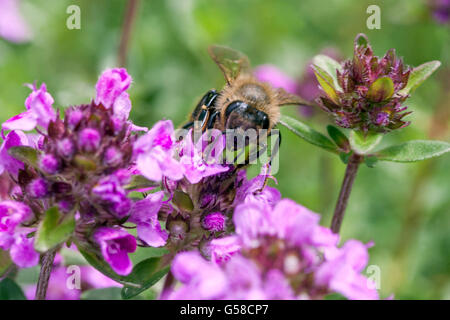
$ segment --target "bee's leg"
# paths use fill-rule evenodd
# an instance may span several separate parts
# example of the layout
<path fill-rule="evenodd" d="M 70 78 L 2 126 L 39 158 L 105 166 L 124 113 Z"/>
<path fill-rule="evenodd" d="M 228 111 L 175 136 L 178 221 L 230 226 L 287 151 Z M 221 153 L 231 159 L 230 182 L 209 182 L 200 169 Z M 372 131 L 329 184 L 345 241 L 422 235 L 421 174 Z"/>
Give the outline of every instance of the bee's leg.
<path fill-rule="evenodd" d="M 267 185 L 268 183 L 268 181 L 271 175 L 271 165 L 272 161 L 277 154 L 278 154 L 279 148 L 281 144 L 281 132 L 278 131 L 278 137 L 274 148 L 271 152 L 271 154 L 268 163 L 265 165 L 266 169 L 265 178 L 262 187 L 256 192 L 262 192 Z M 268 135 L 268 137 L 271 136 L 272 132 L 271 131 Z"/>

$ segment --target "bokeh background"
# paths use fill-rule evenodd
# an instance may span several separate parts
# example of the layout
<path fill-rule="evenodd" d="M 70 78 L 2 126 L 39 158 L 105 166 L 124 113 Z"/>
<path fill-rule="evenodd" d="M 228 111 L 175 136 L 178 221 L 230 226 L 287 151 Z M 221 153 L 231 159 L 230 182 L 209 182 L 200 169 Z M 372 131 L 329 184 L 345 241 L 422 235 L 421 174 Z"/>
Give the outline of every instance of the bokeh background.
<path fill-rule="evenodd" d="M 382 55 L 390 48 L 395 48 L 407 64 L 414 66 L 430 60 L 442 60 L 442 66 L 408 101 L 411 125 L 386 137 L 382 143 L 386 145 L 411 139 L 437 139 L 449 141 L 450 102 L 450 26 L 434 20 L 429 0 L 374 1 L 358 0 L 293 0 L 273 1 L 251 0 L 143 0 L 139 2 L 127 50 L 126 66 L 134 81 L 130 93 L 133 105 L 131 118 L 137 125 L 148 126 L 163 118 L 169 119 L 181 126 L 200 97 L 211 88 L 221 88 L 224 82 L 221 73 L 207 55 L 207 46 L 215 43 L 227 45 L 246 53 L 254 66 L 270 63 L 294 78 L 301 78 L 311 58 L 326 48 L 332 48 L 343 58 L 351 57 L 355 35 L 361 31 L 367 34 L 377 55 Z M 386 297 L 394 292 L 396 299 L 450 299 L 450 156 L 413 164 L 377 163 L 376 168 L 360 167 L 342 229 L 342 239 L 356 238 L 365 242 L 374 241 L 375 245 L 370 251 L 370 263 L 379 266 L 381 271 L 381 296 Z M 126 0 L 21 0 L 21 11 L 34 34 L 30 42 L 18 44 L 0 40 L 0 122 L 24 110 L 24 100 L 30 92 L 23 83 L 45 82 L 59 108 L 87 102 L 94 96 L 97 77 L 104 68 L 118 66 L 118 52 L 127 5 Z M 313 147 L 282 128 L 283 140 L 280 155 L 280 169 L 276 176 L 283 197 L 289 197 L 323 216 L 322 223 L 328 227 L 345 168 L 339 158 Z M 317 110 L 307 117 L 295 107 L 286 107 L 282 112 L 300 118 L 322 133 L 331 120 Z M 377 4 L 381 9 L 381 30 L 367 30 L 367 6 Z M 67 7 L 74 4 L 81 8 L 81 30 L 67 30 Z M 36 277 L 28 272 L 18 279 L 24 284 Z M 255 175 L 259 168 L 250 168 L 248 175 Z"/>

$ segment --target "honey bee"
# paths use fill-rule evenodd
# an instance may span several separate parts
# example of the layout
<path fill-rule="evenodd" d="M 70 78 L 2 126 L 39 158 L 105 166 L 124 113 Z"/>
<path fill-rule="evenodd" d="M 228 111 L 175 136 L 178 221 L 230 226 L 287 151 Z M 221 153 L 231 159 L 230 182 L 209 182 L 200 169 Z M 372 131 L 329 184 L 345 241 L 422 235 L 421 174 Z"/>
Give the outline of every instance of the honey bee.
<path fill-rule="evenodd" d="M 202 131 L 207 129 L 216 128 L 221 130 L 241 128 L 245 130 L 251 128 L 258 130 L 265 129 L 269 132 L 275 127 L 280 118 L 280 107 L 286 105 L 310 105 L 308 102 L 295 95 L 291 94 L 280 88 L 273 88 L 267 83 L 258 81 L 252 74 L 249 60 L 243 53 L 224 46 L 213 45 L 207 48 L 211 57 L 221 70 L 227 83 L 219 93 L 214 89 L 207 92 L 199 102 L 191 115 L 189 123 L 183 127 L 188 128 L 192 126 L 194 121 L 200 121 Z"/>
<path fill-rule="evenodd" d="M 191 115 L 189 121 L 183 128 L 188 129 L 193 127 L 196 121 L 200 126 L 202 133 L 208 129 L 218 129 L 224 132 L 231 130 L 244 131 L 248 129 L 253 129 L 260 133 L 264 130 L 264 134 L 270 135 L 273 128 L 280 122 L 280 107 L 286 105 L 309 105 L 311 104 L 299 97 L 289 93 L 281 88 L 274 88 L 267 83 L 260 82 L 253 76 L 249 60 L 243 53 L 224 46 L 213 45 L 208 48 L 209 55 L 221 70 L 227 83 L 219 93 L 214 89 L 209 90 L 198 103 Z M 279 135 L 278 145 L 282 139 Z"/>

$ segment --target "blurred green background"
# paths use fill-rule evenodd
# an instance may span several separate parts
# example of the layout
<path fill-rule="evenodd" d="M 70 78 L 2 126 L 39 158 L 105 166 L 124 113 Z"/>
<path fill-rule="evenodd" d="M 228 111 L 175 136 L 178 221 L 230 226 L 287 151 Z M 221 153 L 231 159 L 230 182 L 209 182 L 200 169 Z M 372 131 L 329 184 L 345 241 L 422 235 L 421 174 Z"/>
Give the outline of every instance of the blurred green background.
<path fill-rule="evenodd" d="M 390 48 L 395 48 L 407 64 L 414 66 L 430 60 L 440 60 L 444 64 L 406 103 L 414 113 L 408 117 L 413 124 L 383 139 L 383 145 L 414 139 L 438 139 L 449 141 L 450 87 L 450 27 L 433 21 L 426 0 L 373 1 L 359 0 L 293 0 L 289 1 L 233 0 L 149 0 L 140 2 L 130 41 L 126 66 L 134 81 L 130 93 L 133 105 L 131 117 L 137 125 L 148 126 L 163 118 L 170 119 L 177 125 L 182 124 L 199 98 L 210 88 L 221 88 L 224 82 L 221 73 L 207 55 L 206 46 L 216 43 L 228 45 L 246 53 L 254 66 L 271 62 L 293 77 L 300 77 L 309 59 L 326 47 L 336 48 L 346 59 L 352 54 L 354 37 L 359 31 L 367 34 L 377 55 L 382 55 Z M 413 164 L 378 163 L 375 168 L 362 167 L 357 177 L 342 230 L 343 239 L 355 238 L 367 242 L 373 240 L 375 245 L 370 251 L 370 263 L 381 267 L 381 294 L 383 298 L 394 292 L 396 299 L 450 299 L 450 160 L 448 156 Z M 23 0 L 21 4 L 23 14 L 33 30 L 34 38 L 29 44 L 16 45 L 0 39 L 0 122 L 24 110 L 24 100 L 30 92 L 23 83 L 45 82 L 59 107 L 88 102 L 94 96 L 97 77 L 104 68 L 117 66 L 117 55 L 127 1 L 117 0 Z M 307 144 L 282 128 L 283 142 L 280 153 L 280 169 L 276 176 L 283 197 L 289 197 L 323 216 L 322 223 L 328 227 L 345 168 L 339 158 Z M 67 30 L 66 25 L 66 7 L 76 3 L 81 9 L 81 30 Z M 367 30 L 366 23 L 368 6 L 375 3 L 381 7 L 381 30 Z M 326 124 L 332 122 L 318 112 L 316 116 L 302 120 L 324 133 Z M 283 112 L 301 118 L 295 107 L 287 107 Z M 257 174 L 258 168 L 250 168 L 249 175 Z"/>

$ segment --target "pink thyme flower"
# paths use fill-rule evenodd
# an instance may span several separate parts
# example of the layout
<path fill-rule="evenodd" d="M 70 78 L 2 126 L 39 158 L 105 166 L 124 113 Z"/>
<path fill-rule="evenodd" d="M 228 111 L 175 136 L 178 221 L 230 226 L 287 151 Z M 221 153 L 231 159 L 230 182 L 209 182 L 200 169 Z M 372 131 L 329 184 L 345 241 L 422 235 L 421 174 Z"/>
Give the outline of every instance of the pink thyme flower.
<path fill-rule="evenodd" d="M 184 169 L 182 165 L 178 161 L 173 158 L 175 143 L 173 123 L 168 119 L 167 121 L 160 121 L 154 125 L 152 129 L 146 134 L 140 137 L 134 144 L 134 152 L 136 159 L 137 168 L 145 178 L 155 181 L 161 181 L 163 176 L 173 180 L 179 180 L 183 177 Z"/>
<path fill-rule="evenodd" d="M 21 268 L 27 268 L 35 266 L 39 263 L 39 254 L 34 248 L 34 238 L 29 238 L 26 233 L 22 231 L 17 233 L 14 235 L 15 241 L 12 245 L 10 249 L 10 255 L 12 260 L 15 264 Z"/>
<path fill-rule="evenodd" d="M 216 163 L 216 157 L 221 154 L 225 146 L 222 142 L 214 146 L 214 154 L 211 156 L 205 152 L 205 145 L 206 137 L 209 133 L 204 134 L 194 146 L 192 139 L 192 131 L 189 131 L 187 135 L 183 139 L 181 146 L 182 149 L 180 161 L 184 168 L 184 174 L 190 183 L 195 184 L 205 177 L 228 171 L 229 167 L 220 165 Z"/>
<path fill-rule="evenodd" d="M 260 202 L 271 207 L 272 207 L 281 199 L 281 195 L 279 191 L 275 188 L 267 186 L 261 191 L 261 190 L 264 185 L 265 175 L 259 175 L 249 180 L 244 180 L 242 184 L 236 191 L 236 195 L 234 203 L 236 204 L 252 202 Z"/>
<path fill-rule="evenodd" d="M 219 286 L 210 275 L 211 271 L 203 273 L 206 267 L 199 268 L 194 272 L 195 268 L 184 269 L 184 266 L 196 261 L 197 266 L 200 254 L 181 255 L 173 266 L 176 270 L 175 277 L 184 285 L 169 297 L 176 299 L 182 297 L 189 292 L 195 292 L 199 283 L 206 287 L 216 287 L 222 289 L 210 294 L 207 290 L 195 299 L 319 299 L 332 292 L 338 292 L 350 299 L 378 299 L 378 293 L 361 273 L 368 261 L 367 247 L 356 240 L 347 241 L 342 248 L 337 247 L 338 235 L 333 234 L 330 229 L 320 226 L 318 215 L 288 199 L 282 199 L 273 208 L 261 202 L 255 201 L 240 204 L 236 207 L 233 218 L 237 235 L 212 240 L 207 248 L 211 260 L 210 265 L 216 277 L 225 278 L 225 286 L 222 279 Z M 189 277 L 183 277 L 184 272 L 188 272 Z"/>
<path fill-rule="evenodd" d="M 117 117 L 123 120 L 127 120 L 131 109 L 131 102 L 128 94 L 126 91 L 130 86 L 132 79 L 131 77 L 124 68 L 117 68 L 113 69 L 106 69 L 101 75 L 96 85 L 97 95 L 95 101 L 96 104 L 102 104 L 106 109 L 112 108 L 114 113 Z"/>
<path fill-rule="evenodd" d="M 52 106 L 54 102 L 53 97 L 47 92 L 45 83 L 44 82 L 38 90 L 35 84 L 29 86 L 32 91 L 25 101 L 25 104 L 27 111 L 15 116 L 3 123 L 2 128 L 5 130 L 20 130 L 29 131 L 34 129 L 38 125 L 46 130 L 50 121 L 56 120 L 56 114 Z"/>
<path fill-rule="evenodd" d="M 104 227 L 99 227 L 94 234 L 94 239 L 99 245 L 104 258 L 115 272 L 120 275 L 128 275 L 132 269 L 132 263 L 127 254 L 136 251 L 136 239 L 125 231 L 121 229 Z"/>
<path fill-rule="evenodd" d="M 20 146 L 25 146 L 29 144 L 28 139 L 26 135 L 22 131 L 18 130 L 14 130 L 9 132 L 5 139 L 5 140 L 0 148 L 0 175 L 4 171 L 10 172 L 13 176 L 17 176 L 19 169 L 25 168 L 22 162 L 14 158 L 9 155 L 8 151 L 11 147 Z"/>
<path fill-rule="evenodd" d="M 97 185 L 93 187 L 92 192 L 99 200 L 100 204 L 104 205 L 109 211 L 119 218 L 124 218 L 129 212 L 131 210 L 132 204 L 131 200 L 127 198 L 127 192 L 122 186 L 121 182 L 118 177 L 114 175 L 110 175 L 103 178 L 99 181 Z"/>
<path fill-rule="evenodd" d="M 19 7 L 20 2 L 17 0 L 0 0 L 0 37 L 2 37 L 9 41 L 18 43 L 25 42 L 30 40 L 32 35 L 29 27 L 25 20 L 22 16 L 20 12 Z"/>
<path fill-rule="evenodd" d="M 80 266 L 80 287 L 72 286 L 68 286 L 68 281 L 70 281 L 74 274 L 66 266 L 55 263 L 55 265 L 52 271 L 49 282 L 47 291 L 46 300 L 79 300 L 83 291 L 91 289 L 97 289 L 113 287 L 120 287 L 121 285 L 107 277 L 92 267 L 88 266 Z M 25 294 L 28 300 L 35 300 L 36 285 L 30 285 L 25 287 Z"/>
<path fill-rule="evenodd" d="M 145 199 L 135 202 L 131 214 L 129 221 L 135 223 L 137 226 L 137 234 L 139 238 L 149 245 L 155 247 L 165 246 L 169 234 L 164 230 L 162 230 L 160 223 L 158 220 L 158 213 L 162 205 L 164 194 L 163 190 L 149 195 Z"/>
<path fill-rule="evenodd" d="M 20 224 L 30 219 L 32 215 L 31 208 L 20 202 L 8 200 L 0 202 L 0 248 L 4 250 L 9 250 L 12 261 L 18 266 L 22 268 L 26 268 L 34 266 L 39 262 L 39 254 L 33 248 L 34 238 L 28 238 L 27 234 L 35 230 L 33 230 L 20 227 Z"/>

